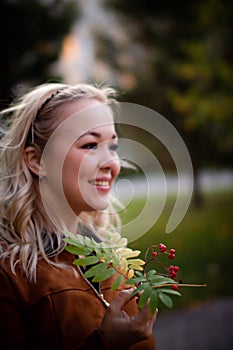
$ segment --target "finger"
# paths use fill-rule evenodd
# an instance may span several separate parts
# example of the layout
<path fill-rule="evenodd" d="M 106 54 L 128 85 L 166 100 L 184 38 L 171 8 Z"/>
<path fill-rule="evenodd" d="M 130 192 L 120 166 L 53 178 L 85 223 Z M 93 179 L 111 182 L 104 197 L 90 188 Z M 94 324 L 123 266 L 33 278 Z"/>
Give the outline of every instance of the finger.
<path fill-rule="evenodd" d="M 132 288 L 126 290 L 122 290 L 112 302 L 110 305 L 110 307 L 114 313 L 115 312 L 118 313 L 125 305 L 130 299 L 131 297 L 131 295 L 134 289 Z"/>
<path fill-rule="evenodd" d="M 156 307 L 155 313 L 152 315 L 148 304 L 147 304 L 141 309 L 140 309 L 137 315 L 138 317 L 142 319 L 149 320 L 153 323 L 154 323 L 157 317 L 158 311 L 158 310 Z"/>

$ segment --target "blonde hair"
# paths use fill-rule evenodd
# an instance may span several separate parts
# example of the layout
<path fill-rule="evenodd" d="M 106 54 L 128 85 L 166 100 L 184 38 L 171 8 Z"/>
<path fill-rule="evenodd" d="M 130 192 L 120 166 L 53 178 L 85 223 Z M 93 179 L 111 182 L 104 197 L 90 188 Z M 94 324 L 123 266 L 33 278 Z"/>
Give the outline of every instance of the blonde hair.
<path fill-rule="evenodd" d="M 0 117 L 2 121 L 1 133 L 0 148 L 0 253 L 2 265 L 8 257 L 9 259 L 11 271 L 16 274 L 16 266 L 20 267 L 21 271 L 31 280 L 36 280 L 36 268 L 38 259 L 42 257 L 50 264 L 63 267 L 56 262 L 56 257 L 64 248 L 65 244 L 63 240 L 64 234 L 55 228 L 46 215 L 38 191 L 38 178 L 30 172 L 24 160 L 24 150 L 27 145 L 32 145 L 42 154 L 45 144 L 54 130 L 56 112 L 67 103 L 83 99 L 96 99 L 102 103 L 111 105 L 116 103 L 115 97 L 116 93 L 114 89 L 105 86 L 97 87 L 86 84 L 80 84 L 72 86 L 56 83 L 48 83 L 36 87 L 15 100 L 10 107 L 0 113 Z M 112 211 L 113 201 L 110 201 L 108 209 L 103 212 L 91 212 L 80 215 L 79 229 L 85 224 L 92 228 L 100 237 L 105 229 L 120 225 L 119 216 Z"/>

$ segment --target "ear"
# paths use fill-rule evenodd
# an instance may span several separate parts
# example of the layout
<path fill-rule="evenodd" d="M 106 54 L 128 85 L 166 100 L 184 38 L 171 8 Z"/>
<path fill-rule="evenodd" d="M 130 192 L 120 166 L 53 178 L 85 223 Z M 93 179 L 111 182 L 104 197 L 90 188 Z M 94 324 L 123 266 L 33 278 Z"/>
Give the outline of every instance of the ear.
<path fill-rule="evenodd" d="M 41 175 L 45 176 L 47 174 L 43 174 L 43 167 L 41 163 L 41 157 L 33 146 L 29 146 L 25 148 L 24 153 L 24 159 L 27 166 L 31 172 L 38 176 Z"/>

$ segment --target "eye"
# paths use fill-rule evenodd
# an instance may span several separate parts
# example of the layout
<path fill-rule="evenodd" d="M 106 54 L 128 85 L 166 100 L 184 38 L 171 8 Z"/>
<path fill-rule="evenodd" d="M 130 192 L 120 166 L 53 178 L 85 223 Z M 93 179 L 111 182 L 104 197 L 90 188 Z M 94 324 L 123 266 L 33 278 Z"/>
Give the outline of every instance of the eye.
<path fill-rule="evenodd" d="M 119 147 L 119 145 L 117 144 L 113 144 L 115 145 L 112 145 L 108 148 L 112 151 L 117 151 Z"/>
<path fill-rule="evenodd" d="M 92 143 L 83 144 L 85 145 L 81 146 L 81 149 L 97 149 L 97 143 L 95 142 L 90 142 Z"/>

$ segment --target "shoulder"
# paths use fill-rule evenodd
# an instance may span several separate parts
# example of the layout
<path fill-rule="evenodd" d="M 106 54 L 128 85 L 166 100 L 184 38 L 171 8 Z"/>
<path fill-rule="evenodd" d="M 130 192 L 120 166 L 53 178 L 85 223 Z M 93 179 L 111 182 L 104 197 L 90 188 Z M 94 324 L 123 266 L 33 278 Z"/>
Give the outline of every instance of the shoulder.
<path fill-rule="evenodd" d="M 12 282 L 11 275 L 13 275 L 8 269 L 1 267 L 0 270 L 0 305 L 2 305 L 2 303 L 7 304 L 9 300 L 14 301 L 12 300 L 17 300 L 17 294 L 15 290 L 14 285 Z"/>
<path fill-rule="evenodd" d="M 31 281 L 21 272 L 19 267 L 16 268 L 16 273 L 14 274 L 11 270 L 8 262 L 6 262 L 0 269 L 0 289 L 9 288 L 17 295 L 17 299 L 22 303 L 27 305 L 34 304 L 44 297 L 48 296 L 52 296 L 58 293 L 62 293 L 73 290 L 74 291 L 85 291 L 90 290 L 90 286 L 82 275 L 79 269 L 72 265 L 74 258 L 69 252 L 63 252 L 59 257 L 59 262 L 63 264 L 63 267 L 58 267 L 50 264 L 42 259 L 37 263 L 36 281 Z"/>

